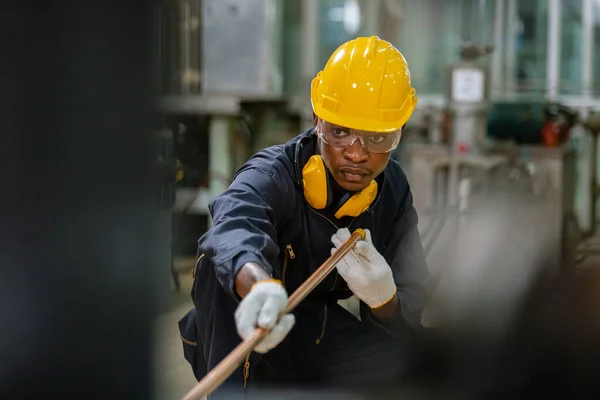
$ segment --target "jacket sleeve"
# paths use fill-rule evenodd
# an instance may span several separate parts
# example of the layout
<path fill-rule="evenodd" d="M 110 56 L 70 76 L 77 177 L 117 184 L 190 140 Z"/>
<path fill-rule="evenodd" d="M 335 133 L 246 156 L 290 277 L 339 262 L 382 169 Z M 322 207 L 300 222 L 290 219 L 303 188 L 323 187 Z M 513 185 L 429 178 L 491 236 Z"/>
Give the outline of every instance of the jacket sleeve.
<path fill-rule="evenodd" d="M 279 253 L 279 247 L 277 243 L 277 236 L 278 227 L 290 212 L 294 196 L 293 192 L 294 188 L 284 176 L 278 176 L 275 171 L 254 167 L 247 167 L 236 175 L 228 189 L 212 201 L 209 207 L 213 221 L 211 229 L 200 238 L 198 246 L 199 255 L 203 253 L 212 260 L 219 282 L 228 293 L 237 299 L 235 291 L 235 278 L 238 271 L 245 263 L 256 262 L 272 275 Z"/>
<path fill-rule="evenodd" d="M 417 333 L 422 329 L 421 318 L 427 296 L 425 281 L 428 275 L 428 271 L 420 235 L 417 228 L 418 218 L 412 200 L 412 196 L 409 190 L 393 225 L 393 229 L 385 247 L 383 256 L 388 262 L 392 270 L 395 282 L 398 289 L 397 294 L 399 302 L 398 314 L 396 320 L 392 323 L 384 325 L 375 321 L 367 307 L 363 306 L 362 317 L 380 326 L 395 336 L 403 336 L 405 332 Z"/>

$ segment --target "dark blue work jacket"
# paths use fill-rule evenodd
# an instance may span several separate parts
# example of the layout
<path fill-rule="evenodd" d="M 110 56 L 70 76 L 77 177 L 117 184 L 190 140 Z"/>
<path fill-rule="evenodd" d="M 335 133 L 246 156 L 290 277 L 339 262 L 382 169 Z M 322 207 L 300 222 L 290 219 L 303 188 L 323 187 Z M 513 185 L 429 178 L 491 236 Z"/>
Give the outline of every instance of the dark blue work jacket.
<path fill-rule="evenodd" d="M 257 153 L 237 171 L 229 188 L 209 204 L 214 226 L 198 240 L 198 260 L 192 292 L 195 308 L 180 323 L 186 357 L 191 362 L 198 380 L 225 357 L 240 341 L 235 325 L 233 315 L 239 301 L 234 288 L 235 275 L 245 263 L 256 262 L 282 281 L 289 295 L 311 275 L 331 254 L 331 238 L 340 227 L 370 229 L 375 246 L 391 266 L 398 289 L 399 304 L 398 315 L 394 323 L 383 325 L 373 319 L 367 306 L 361 303 L 361 321 L 401 339 L 408 333 L 419 331 L 425 294 L 424 283 L 427 273 L 422 247 L 417 228 L 417 219 L 407 178 L 397 162 L 391 159 L 379 178 L 379 191 L 376 199 L 367 211 L 358 217 L 338 220 L 333 217 L 333 210 L 315 210 L 307 204 L 298 181 L 300 171 L 311 155 L 315 154 L 317 138 L 312 129 L 281 145 L 272 146 Z M 327 322 L 327 305 L 353 295 L 335 269 L 301 304 L 295 312 L 297 321 L 294 330 L 303 325 L 312 337 L 310 343 L 318 343 Z M 249 372 L 242 367 L 231 377 L 230 382 L 243 382 Z M 300 139 L 303 145 L 297 148 Z M 249 360 L 259 355 L 253 354 Z"/>

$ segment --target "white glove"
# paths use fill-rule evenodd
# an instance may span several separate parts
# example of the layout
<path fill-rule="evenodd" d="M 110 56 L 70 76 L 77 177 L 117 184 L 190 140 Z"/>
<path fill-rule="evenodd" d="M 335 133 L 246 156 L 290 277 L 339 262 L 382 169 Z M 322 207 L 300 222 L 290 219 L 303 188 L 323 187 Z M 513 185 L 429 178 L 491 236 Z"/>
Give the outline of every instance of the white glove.
<path fill-rule="evenodd" d="M 265 353 L 278 345 L 287 335 L 295 324 L 295 318 L 293 314 L 287 314 L 281 317 L 278 322 L 279 316 L 287 305 L 288 300 L 288 296 L 286 291 L 281 284 L 273 280 L 257 281 L 250 291 L 241 301 L 235 312 L 235 320 L 238 333 L 244 340 L 251 336 L 259 326 L 272 331 L 256 347 L 254 351 L 261 353 Z"/>
<path fill-rule="evenodd" d="M 388 302 L 395 296 L 397 289 L 391 269 L 384 258 L 373 246 L 370 231 L 365 229 L 366 236 L 365 240 L 359 240 L 353 249 L 346 254 L 337 264 L 336 268 L 340 276 L 347 282 L 348 286 L 354 294 L 371 308 L 377 308 L 382 306 Z M 335 247 L 331 250 L 332 255 L 346 241 L 350 238 L 351 234 L 347 228 L 343 228 L 338 230 L 331 240 Z"/>

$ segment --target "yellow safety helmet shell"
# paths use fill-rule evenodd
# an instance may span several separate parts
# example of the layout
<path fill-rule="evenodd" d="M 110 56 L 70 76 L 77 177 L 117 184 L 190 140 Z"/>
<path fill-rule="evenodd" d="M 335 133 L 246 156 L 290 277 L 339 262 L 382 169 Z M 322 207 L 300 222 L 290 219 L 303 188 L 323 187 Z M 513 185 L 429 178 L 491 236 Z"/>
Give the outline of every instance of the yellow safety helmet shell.
<path fill-rule="evenodd" d="M 334 51 L 323 70 L 313 79 L 311 87 L 311 101 L 314 113 L 323 120 L 343 127 L 374 132 L 393 132 L 402 128 L 410 118 L 417 103 L 416 91 L 411 85 L 411 77 L 407 63 L 403 55 L 390 43 L 375 36 L 355 38 L 343 44 Z"/>

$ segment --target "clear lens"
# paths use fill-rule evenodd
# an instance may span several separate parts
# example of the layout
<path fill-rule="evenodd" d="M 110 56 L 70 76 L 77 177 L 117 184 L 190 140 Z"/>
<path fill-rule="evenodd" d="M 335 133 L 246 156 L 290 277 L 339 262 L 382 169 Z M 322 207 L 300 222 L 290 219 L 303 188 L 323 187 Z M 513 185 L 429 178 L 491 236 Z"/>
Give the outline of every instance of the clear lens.
<path fill-rule="evenodd" d="M 333 147 L 344 148 L 353 144 L 355 140 L 360 140 L 363 147 L 367 152 L 376 153 L 386 153 L 392 151 L 398 146 L 401 136 L 401 130 L 390 133 L 380 133 L 355 130 L 339 127 L 324 122 L 319 124 L 318 135 L 324 142 Z"/>

